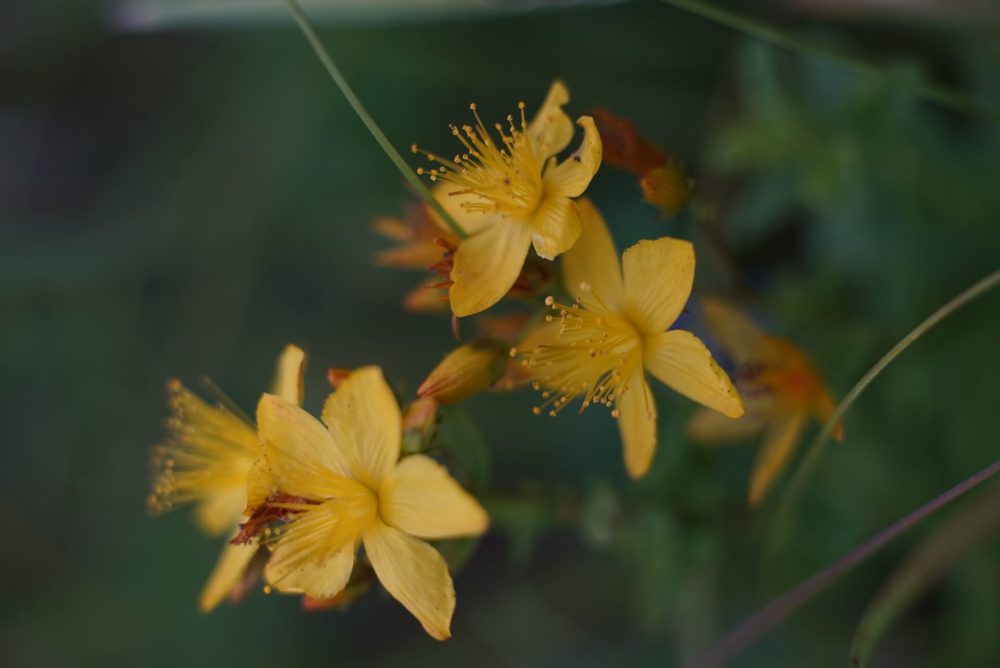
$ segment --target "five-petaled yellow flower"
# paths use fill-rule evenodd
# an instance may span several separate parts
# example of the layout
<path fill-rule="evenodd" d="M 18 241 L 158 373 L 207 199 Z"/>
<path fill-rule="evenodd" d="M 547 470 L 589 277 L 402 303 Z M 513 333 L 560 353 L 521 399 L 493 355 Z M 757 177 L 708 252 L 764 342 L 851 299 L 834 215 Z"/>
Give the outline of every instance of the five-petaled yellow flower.
<path fill-rule="evenodd" d="M 587 199 L 578 202 L 584 230 L 577 244 L 562 257 L 566 287 L 577 300 L 572 306 L 546 301 L 559 315 L 511 352 L 521 356 L 546 402 L 535 410 L 536 414 L 545 410 L 554 415 L 576 397 L 583 397 L 583 408 L 597 402 L 613 408 L 623 442 L 625 467 L 635 479 L 647 474 L 656 448 L 656 410 L 644 370 L 682 394 L 733 419 L 744 413 L 743 402 L 726 373 L 718 366 L 703 343 L 688 331 L 668 330 L 683 310 L 692 289 L 695 259 L 691 243 L 671 238 L 641 241 L 624 252 L 620 266 L 613 241 L 601 215 Z"/>
<path fill-rule="evenodd" d="M 223 403 L 211 405 L 189 391 L 175 378 L 167 383 L 172 416 L 168 422 L 169 435 L 165 443 L 154 449 L 153 463 L 157 470 L 149 503 L 151 511 L 161 512 L 181 503 L 195 503 L 195 522 L 207 534 L 234 537 L 245 518 L 248 473 L 262 452 L 254 425 L 239 412 Z M 200 594 L 198 606 L 202 612 L 209 612 L 240 585 L 244 573 L 257 551 L 257 544 L 233 545 L 227 542 L 208 581 Z M 305 358 L 303 350 L 289 344 L 279 357 L 272 392 L 297 405 L 302 400 L 302 370 Z"/>
<path fill-rule="evenodd" d="M 791 458 L 810 417 L 824 423 L 835 410 L 834 402 L 818 373 L 798 347 L 786 340 L 765 334 L 748 318 L 733 307 L 716 299 L 707 298 L 702 301 L 702 311 L 712 333 L 736 364 L 735 379 L 748 398 L 746 415 L 739 420 L 722 420 L 708 410 L 695 413 L 688 426 L 688 435 L 695 440 L 709 443 L 738 441 L 764 432 L 764 436 L 753 466 L 748 493 L 749 505 L 759 505 Z M 838 441 L 843 439 L 843 424 L 838 424 L 833 435 Z"/>
<path fill-rule="evenodd" d="M 264 576 L 276 590 L 319 598 L 335 597 L 349 581 L 359 543 L 383 587 L 419 620 L 427 632 L 436 639 L 447 639 L 455 602 L 453 583 L 444 558 L 424 540 L 479 535 L 488 528 L 488 515 L 475 499 L 462 489 L 442 465 L 419 453 L 400 459 L 401 416 L 398 404 L 378 367 L 365 367 L 352 372 L 326 402 L 322 414 L 325 426 L 293 403 L 274 395 L 263 395 L 258 407 L 257 417 L 264 456 L 249 476 L 249 505 L 258 511 L 264 507 L 289 513 L 293 519 L 279 531 Z"/>
<path fill-rule="evenodd" d="M 470 237 L 460 243 L 454 257 L 449 295 L 454 315 L 461 317 L 478 313 L 497 303 L 515 283 L 532 244 L 539 257 L 552 260 L 572 247 L 581 233 L 581 219 L 573 199 L 583 194 L 600 165 L 602 149 L 600 137 L 592 118 L 586 115 L 576 120 L 585 133 L 580 148 L 560 164 L 555 156 L 565 149 L 573 137 L 573 123 L 561 107 L 570 101 L 565 84 L 554 82 L 540 110 L 530 124 L 525 120 L 524 103 L 519 103 L 520 120 L 508 115 L 506 129 L 499 123 L 494 126 L 501 140 L 498 144 L 480 118 L 475 104 L 471 105 L 476 125 L 452 126 L 452 133 L 464 148 L 451 159 L 425 152 L 433 167 L 417 172 L 428 174 L 432 181 L 444 181 L 447 189 L 435 193 L 439 200 L 448 199 L 447 207 Z"/>

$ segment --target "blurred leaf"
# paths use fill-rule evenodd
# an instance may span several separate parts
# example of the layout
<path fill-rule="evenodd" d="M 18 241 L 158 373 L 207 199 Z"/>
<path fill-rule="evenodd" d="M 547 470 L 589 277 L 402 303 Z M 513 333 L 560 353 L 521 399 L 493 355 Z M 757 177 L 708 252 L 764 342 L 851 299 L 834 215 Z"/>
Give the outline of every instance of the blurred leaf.
<path fill-rule="evenodd" d="M 492 526 L 498 529 L 506 535 L 509 541 L 508 550 L 510 558 L 519 563 L 526 563 L 542 535 L 557 524 L 559 519 L 558 507 L 554 498 L 532 490 L 524 490 L 516 495 L 490 497 L 482 500 L 491 517 Z"/>
<path fill-rule="evenodd" d="M 127 30 L 157 30 L 178 28 L 281 24 L 290 22 L 287 9 L 281 0 L 118 0 L 111 12 L 110 20 L 115 27 Z M 425 19 L 453 18 L 496 13 L 496 9 L 475 0 L 301 0 L 302 8 L 318 22 L 346 22 L 351 23 L 420 18 Z"/>
<path fill-rule="evenodd" d="M 489 488 L 491 476 L 491 454 L 481 431 L 466 411 L 458 406 L 441 407 L 442 417 L 439 430 L 440 438 L 447 452 L 457 459 L 462 470 L 467 475 L 472 491 L 483 491 Z"/>
<path fill-rule="evenodd" d="M 878 642 L 892 623 L 968 551 L 987 538 L 995 536 L 1000 528 L 1000 488 L 990 491 L 966 506 L 959 509 L 940 527 L 916 549 L 912 551 L 905 561 L 892 575 L 869 605 L 858 625 L 852 644 L 851 653 L 852 665 L 862 667 L 868 665 Z"/>

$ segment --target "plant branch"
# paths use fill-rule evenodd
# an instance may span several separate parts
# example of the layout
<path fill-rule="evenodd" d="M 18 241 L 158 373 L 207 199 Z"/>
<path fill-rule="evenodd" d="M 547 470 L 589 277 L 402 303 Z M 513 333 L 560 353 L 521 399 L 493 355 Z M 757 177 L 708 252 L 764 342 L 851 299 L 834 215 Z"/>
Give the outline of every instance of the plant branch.
<path fill-rule="evenodd" d="M 427 204 L 448 226 L 461 240 L 467 238 L 465 231 L 434 197 L 425 185 L 409 166 L 388 139 L 360 101 L 314 30 L 297 0 L 285 0 L 288 7 L 304 36 L 336 85 L 376 141 L 407 181 Z"/>

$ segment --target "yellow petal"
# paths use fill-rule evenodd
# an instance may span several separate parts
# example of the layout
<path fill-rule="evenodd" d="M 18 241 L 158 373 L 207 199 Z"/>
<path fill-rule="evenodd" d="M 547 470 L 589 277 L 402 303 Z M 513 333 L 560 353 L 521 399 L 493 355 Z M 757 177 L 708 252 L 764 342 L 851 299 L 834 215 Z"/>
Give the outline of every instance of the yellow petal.
<path fill-rule="evenodd" d="M 375 366 L 367 366 L 353 371 L 336 391 L 329 396 L 323 410 L 323 418 L 338 444 L 343 457 L 353 478 L 375 489 L 386 474 L 390 472 L 399 459 L 401 436 L 401 413 L 396 399 L 384 378 L 381 369 Z M 347 437 L 342 441 L 336 436 L 340 431 Z"/>
<path fill-rule="evenodd" d="M 636 480 L 645 476 L 650 467 L 656 450 L 657 424 L 656 409 L 652 394 L 641 369 L 634 373 L 618 405 L 618 424 L 624 450 L 624 463 L 629 476 Z"/>
<path fill-rule="evenodd" d="M 441 183 L 432 189 L 432 195 L 462 228 L 465 233 L 471 236 L 479 232 L 500 219 L 500 215 L 487 213 L 479 210 L 469 210 L 466 205 L 470 203 L 481 203 L 483 199 L 473 193 L 463 192 L 459 186 L 449 183 Z M 442 220 L 438 214 L 428 207 L 427 210 L 430 220 L 442 230 L 442 237 L 450 240 L 454 239 L 453 230 Z"/>
<path fill-rule="evenodd" d="M 540 204 L 531 221 L 533 245 L 537 254 L 544 259 L 552 260 L 572 247 L 580 235 L 582 227 L 580 216 L 575 203 L 566 197 L 548 197 Z"/>
<path fill-rule="evenodd" d="M 269 475 L 269 485 L 286 493 L 311 499 L 323 499 L 329 497 L 339 480 L 350 475 L 348 463 L 328 431 L 319 421 L 297 406 L 274 395 L 264 394 L 258 404 L 257 417 L 259 432 Z M 255 481 L 252 486 L 256 490 L 259 484 Z"/>
<path fill-rule="evenodd" d="M 528 127 L 528 138 L 532 145 L 534 155 L 541 161 L 564 150 L 571 140 L 573 133 L 573 122 L 561 108 L 569 102 L 569 91 L 561 81 L 555 80 L 552 85 L 545 100 Z"/>
<path fill-rule="evenodd" d="M 379 494 L 379 513 L 386 523 L 409 534 L 426 539 L 438 539 L 482 534 L 488 528 L 489 518 L 482 506 L 451 477 L 445 467 L 425 455 L 414 455 L 404 458 L 390 475 L 383 481 Z"/>
<path fill-rule="evenodd" d="M 349 580 L 353 565 L 359 536 L 340 529 L 341 520 L 334 501 L 319 506 L 297 518 L 282 535 L 265 568 L 265 579 L 279 591 L 290 593 L 300 593 L 319 598 L 333 597 L 343 590 Z"/>
<path fill-rule="evenodd" d="M 689 398 L 732 418 L 741 417 L 745 412 L 741 397 L 727 375 L 717 364 L 704 344 L 691 333 L 679 329 L 658 334 L 647 339 L 644 348 L 644 363 L 651 374 L 673 389 Z"/>
<path fill-rule="evenodd" d="M 546 196 L 578 197 L 584 193 L 600 166 L 602 155 L 602 146 L 600 135 L 592 118 L 585 115 L 576 121 L 584 129 L 584 136 L 581 145 L 572 155 L 560 164 L 550 161 L 543 175 L 543 182 Z"/>
<path fill-rule="evenodd" d="M 626 250 L 623 256 L 624 287 L 627 313 L 644 334 L 651 335 L 664 331 L 677 319 L 689 298 L 694 278 L 695 258 L 693 246 L 687 241 L 665 237 L 654 241 L 642 241 Z"/>
<path fill-rule="evenodd" d="M 242 580 L 247 567 L 258 551 L 258 547 L 256 543 L 240 545 L 232 545 L 227 542 L 208 580 L 200 594 L 198 604 L 199 612 L 208 613 L 218 606 Z M 231 537 L 236 535 L 237 531 L 231 532 Z"/>
<path fill-rule="evenodd" d="M 701 308 L 708 326 L 713 336 L 732 358 L 736 364 L 742 365 L 747 363 L 768 361 L 773 355 L 772 347 L 767 344 L 764 334 L 753 322 L 737 309 L 717 298 L 706 297 L 701 300 Z"/>
<path fill-rule="evenodd" d="M 525 261 L 531 241 L 531 229 L 517 221 L 504 220 L 493 225 L 484 231 L 461 242 L 454 256 L 454 265 L 450 277 L 454 284 L 448 292 L 453 312 L 458 317 L 469 316 L 485 310 L 500 301 L 516 281 Z"/>
<path fill-rule="evenodd" d="M 747 414 L 739 418 L 730 418 L 714 410 L 702 408 L 697 410 L 688 423 L 686 431 L 688 437 L 694 441 L 703 443 L 714 444 L 728 443 L 749 438 L 757 434 L 763 427 L 763 422 L 760 417 Z"/>
<path fill-rule="evenodd" d="M 613 239 L 602 216 L 589 199 L 584 198 L 576 202 L 583 226 L 580 237 L 570 250 L 562 256 L 562 265 L 565 287 L 574 297 L 588 300 L 588 308 L 617 311 L 622 303 L 623 285 L 621 269 Z"/>
<path fill-rule="evenodd" d="M 450 624 L 455 605 L 455 595 L 453 583 L 444 558 L 432 547 L 423 541 L 395 528 L 380 523 L 365 533 L 363 538 L 366 553 L 377 576 L 384 588 L 412 614 L 418 619 L 427 633 L 439 641 L 450 638 Z"/>
<path fill-rule="evenodd" d="M 200 530 L 211 535 L 219 535 L 231 528 L 233 524 L 239 521 L 243 514 L 243 510 L 246 504 L 246 487 L 236 486 L 228 488 L 221 488 L 217 491 L 202 496 L 194 510 L 195 521 Z"/>
<path fill-rule="evenodd" d="M 763 442 L 758 451 L 752 471 L 749 493 L 749 502 L 752 507 L 761 503 L 779 474 L 786 466 L 798 442 L 805 424 L 806 417 L 803 412 L 797 411 L 776 416 L 768 424 Z"/>
<path fill-rule="evenodd" d="M 303 372 L 305 361 L 305 351 L 294 345 L 290 344 L 285 347 L 278 360 L 274 381 L 272 387 L 272 393 L 290 403 L 301 405 L 303 398 Z"/>
<path fill-rule="evenodd" d="M 267 500 L 269 496 L 279 491 L 276 487 L 267 456 L 262 455 L 253 465 L 247 475 L 246 504 L 243 514 L 250 515 Z"/>

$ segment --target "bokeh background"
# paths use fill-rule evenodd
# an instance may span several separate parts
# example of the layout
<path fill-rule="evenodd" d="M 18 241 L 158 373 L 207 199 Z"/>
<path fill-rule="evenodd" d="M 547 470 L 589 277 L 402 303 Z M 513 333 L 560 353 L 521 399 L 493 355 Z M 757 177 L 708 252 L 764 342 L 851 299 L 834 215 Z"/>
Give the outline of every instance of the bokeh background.
<path fill-rule="evenodd" d="M 691 403 L 660 390 L 661 446 L 652 474 L 638 485 L 625 480 L 614 422 L 598 410 L 536 419 L 531 394 L 476 396 L 466 407 L 489 448 L 493 494 L 513 500 L 456 579 L 458 602 L 451 642 L 436 644 L 396 602 L 375 591 L 344 611 L 304 614 L 295 599 L 256 593 L 239 605 L 200 616 L 194 601 L 220 545 L 196 533 L 185 510 L 154 520 L 146 514 L 148 448 L 162 436 L 164 381 L 209 376 L 247 410 L 267 384 L 277 352 L 290 340 L 308 349 L 307 408 L 321 406 L 325 368 L 379 363 L 405 398 L 453 344 L 447 319 L 405 313 L 399 303 L 417 276 L 372 266 L 372 256 L 387 244 L 370 231 L 373 216 L 399 214 L 409 197 L 399 177 L 327 78 L 279 3 L 216 13 L 171 0 L 6 2 L 0 8 L 0 485 L 0 663 L 6 666 L 350 665 L 511 666 L 675 665 L 783 590 L 996 457 L 1000 393 L 1000 298 L 989 294 L 953 316 L 909 350 L 873 384 L 846 419 L 847 441 L 829 450 L 802 503 L 794 535 L 780 559 L 763 559 L 763 543 L 776 503 L 751 513 L 744 492 L 755 443 L 709 451 L 682 438 Z M 643 133 L 685 163 L 719 216 L 711 249 L 689 211 L 667 222 L 643 202 L 633 177 L 605 168 L 591 187 L 621 246 L 667 233 L 700 243 L 697 291 L 740 295 L 773 331 L 796 341 L 812 356 L 837 396 L 929 312 L 998 266 L 1000 255 L 1000 123 L 922 102 L 911 91 L 927 79 L 1000 101 L 998 12 L 991 2 L 794 1 L 738 5 L 820 43 L 847 48 L 883 65 L 867 78 L 822 58 L 781 51 L 658 2 L 574 3 L 525 11 L 524 2 L 312 3 L 322 35 L 363 100 L 397 146 L 450 147 L 446 123 L 464 119 L 469 100 L 498 117 L 521 99 L 536 107 L 553 77 L 572 88 L 571 114 L 602 106 L 633 120 Z M 900 619 L 880 645 L 875 666 L 1000 666 L 1000 544 L 994 537 L 973 548 Z M 850 640 L 863 608 L 906 553 L 953 511 L 949 509 L 859 567 L 733 664 L 741 666 L 846 666 Z"/>

